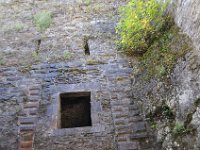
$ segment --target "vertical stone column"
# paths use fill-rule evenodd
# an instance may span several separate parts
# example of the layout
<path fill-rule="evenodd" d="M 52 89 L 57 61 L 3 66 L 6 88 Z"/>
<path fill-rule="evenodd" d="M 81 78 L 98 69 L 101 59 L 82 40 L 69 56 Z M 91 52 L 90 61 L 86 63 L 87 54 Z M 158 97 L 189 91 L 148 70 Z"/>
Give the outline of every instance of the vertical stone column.
<path fill-rule="evenodd" d="M 24 100 L 21 104 L 21 111 L 18 117 L 18 122 L 19 128 L 18 133 L 19 131 L 19 150 L 32 150 L 34 146 L 33 145 L 34 139 L 34 135 L 36 124 L 36 123 L 38 116 L 39 103 L 41 99 L 41 86 L 39 81 L 34 80 L 31 82 L 30 80 L 31 85 L 24 85 L 27 87 L 26 92 L 27 96 L 27 100 Z"/>
<path fill-rule="evenodd" d="M 130 75 L 132 71 L 125 59 L 123 66 L 122 67 L 121 62 L 115 64 L 113 63 L 111 68 L 110 68 L 105 72 L 105 76 L 107 76 L 107 79 L 110 84 L 109 85 L 110 98 L 112 115 L 115 131 L 115 141 L 117 145 L 117 150 L 151 150 L 151 147 L 149 145 L 149 135 L 147 129 L 146 122 L 144 121 L 142 116 L 136 104 L 134 103 L 132 89 L 133 84 L 131 78 L 130 80 Z"/>

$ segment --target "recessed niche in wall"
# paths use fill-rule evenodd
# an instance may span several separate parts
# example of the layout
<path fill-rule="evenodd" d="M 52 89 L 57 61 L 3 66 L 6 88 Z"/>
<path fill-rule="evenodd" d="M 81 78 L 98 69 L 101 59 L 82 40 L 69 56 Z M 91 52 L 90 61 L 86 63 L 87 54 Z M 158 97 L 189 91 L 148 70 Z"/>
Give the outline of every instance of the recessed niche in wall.
<path fill-rule="evenodd" d="M 62 128 L 70 128 L 77 127 L 92 126 L 91 117 L 91 111 L 90 98 L 91 93 L 89 92 L 79 92 L 75 93 L 61 93 L 60 96 L 60 114 L 59 127 Z"/>

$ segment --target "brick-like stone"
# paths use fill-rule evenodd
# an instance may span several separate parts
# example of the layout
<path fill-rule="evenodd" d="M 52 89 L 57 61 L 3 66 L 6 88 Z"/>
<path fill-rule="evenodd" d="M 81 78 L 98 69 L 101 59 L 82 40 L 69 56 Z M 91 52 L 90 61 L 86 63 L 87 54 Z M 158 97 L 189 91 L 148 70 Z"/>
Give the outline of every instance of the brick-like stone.
<path fill-rule="evenodd" d="M 127 123 L 122 119 L 118 119 L 120 120 L 114 120 L 114 122 L 116 126 L 125 125 Z"/>
<path fill-rule="evenodd" d="M 20 141 L 28 141 L 33 140 L 33 138 L 34 132 L 32 131 L 21 131 L 19 135 L 20 135 Z"/>
<path fill-rule="evenodd" d="M 27 112 L 22 109 L 18 114 L 18 116 L 22 117 L 26 117 L 27 116 Z"/>
<path fill-rule="evenodd" d="M 124 113 L 114 113 L 113 116 L 115 119 L 124 118 L 128 118 L 129 116 L 128 112 Z"/>
<path fill-rule="evenodd" d="M 138 143 L 139 142 L 119 142 L 119 150 L 139 150 Z"/>
<path fill-rule="evenodd" d="M 31 115 L 37 115 L 38 113 L 38 108 L 25 108 L 24 110 L 28 116 Z"/>
<path fill-rule="evenodd" d="M 131 134 L 132 133 L 130 127 L 126 125 L 122 126 L 116 126 L 116 131 L 119 133 L 130 133 Z"/>
<path fill-rule="evenodd" d="M 38 108 L 39 106 L 39 102 L 28 102 L 24 103 L 24 108 Z"/>
<path fill-rule="evenodd" d="M 31 90 L 30 92 L 29 90 L 29 95 L 32 96 L 39 96 L 41 94 L 40 91 L 41 90 Z"/>
<path fill-rule="evenodd" d="M 130 112 L 130 116 L 133 117 L 140 115 L 140 114 L 139 110 L 135 110 Z"/>
<path fill-rule="evenodd" d="M 41 96 L 37 96 L 33 95 L 35 96 L 32 95 L 30 96 L 29 96 L 28 100 L 29 98 L 29 100 L 34 102 L 41 101 Z"/>
<path fill-rule="evenodd" d="M 118 138 L 117 136 L 117 141 L 120 142 L 126 142 L 128 140 L 126 139 L 130 139 L 126 137 L 128 136 L 119 136 Z"/>
<path fill-rule="evenodd" d="M 121 106 L 113 106 L 112 109 L 114 112 L 121 112 L 128 111 L 128 108 Z"/>
<path fill-rule="evenodd" d="M 40 85 L 35 85 L 28 89 L 31 90 L 29 91 L 36 90 L 40 91 L 41 89 L 41 85 L 39 84 Z"/>
<path fill-rule="evenodd" d="M 19 148 L 19 150 L 33 150 L 33 148 L 31 147 L 27 147 L 29 148 Z"/>
<path fill-rule="evenodd" d="M 19 130 L 20 132 L 27 131 L 34 131 L 35 127 L 35 125 L 31 125 L 27 124 L 25 125 L 21 125 L 19 126 Z"/>
<path fill-rule="evenodd" d="M 19 117 L 18 120 L 20 124 L 34 124 L 36 121 L 37 117 Z"/>
<path fill-rule="evenodd" d="M 32 143 L 32 139 L 31 141 L 20 141 L 20 148 L 28 148 L 32 147 L 33 141 Z"/>
<path fill-rule="evenodd" d="M 135 105 L 130 105 L 129 108 L 130 111 L 133 111 L 138 110 L 138 107 Z"/>
<path fill-rule="evenodd" d="M 118 105 L 119 106 L 123 106 L 121 105 L 128 107 L 130 103 L 130 99 L 128 98 L 126 99 L 121 99 L 118 101 L 111 101 L 111 105 L 113 106 Z"/>
<path fill-rule="evenodd" d="M 131 123 L 134 124 L 132 123 L 143 121 L 142 117 L 140 116 L 134 116 L 136 117 L 132 117 L 129 119 L 129 123 Z"/>
<path fill-rule="evenodd" d="M 136 133 L 146 131 L 146 123 L 142 121 L 141 122 L 137 122 L 133 124 L 133 132 Z"/>
<path fill-rule="evenodd" d="M 116 131 L 118 135 L 123 134 L 131 134 L 131 132 L 129 128 L 116 128 Z"/>
<path fill-rule="evenodd" d="M 139 133 L 130 135 L 130 139 L 133 140 L 144 138 L 148 138 L 149 137 L 148 133 L 144 132 L 145 133 Z"/>

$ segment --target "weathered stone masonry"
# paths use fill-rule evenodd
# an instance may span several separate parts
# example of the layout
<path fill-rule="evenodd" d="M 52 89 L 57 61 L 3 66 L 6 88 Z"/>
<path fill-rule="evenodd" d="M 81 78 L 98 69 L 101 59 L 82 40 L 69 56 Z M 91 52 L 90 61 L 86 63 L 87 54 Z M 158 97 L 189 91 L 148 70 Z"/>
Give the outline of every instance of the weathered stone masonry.
<path fill-rule="evenodd" d="M 130 77 L 132 71 L 127 62 L 123 58 L 119 58 L 114 61 L 106 64 L 69 66 L 68 64 L 48 64 L 34 65 L 26 71 L 27 68 L 9 68 L 5 70 L 1 69 L 1 82 L 3 86 L 8 82 L 12 85 L 15 85 L 16 90 L 18 90 L 18 95 L 12 95 L 8 93 L 8 89 L 12 89 L 11 85 L 6 88 L 7 92 L 4 98 L 6 102 L 8 96 L 15 98 L 16 102 L 16 107 L 20 105 L 20 112 L 19 109 L 16 113 L 18 117 L 18 124 L 13 124 L 16 130 L 18 127 L 18 145 L 17 147 L 17 142 L 13 143 L 13 148 L 9 145 L 1 145 L 1 148 L 8 147 L 12 150 L 19 146 L 19 150 L 32 149 L 82 149 L 118 149 L 122 150 L 135 149 L 140 149 L 140 144 L 138 139 L 142 139 L 147 137 L 145 124 L 139 115 L 137 107 L 131 101 L 132 97 L 131 87 L 132 83 Z M 78 92 L 80 91 L 91 91 L 91 109 L 92 127 L 87 127 L 59 129 L 54 126 L 54 117 L 57 112 L 56 107 L 58 104 L 58 93 L 67 92 Z M 12 72 L 13 71 L 16 73 L 8 76 L 8 72 Z M 7 137 L 0 137 L 6 140 Z M 12 133 L 16 135 L 16 131 Z M 12 76 L 12 81 L 9 79 Z"/>
<path fill-rule="evenodd" d="M 14 27 L 17 21 L 25 23 L 25 29 L 20 32 L 8 32 L 0 31 L 0 33 L 4 39 L 1 45 L 1 50 L 15 55 L 6 59 L 9 66 L 19 66 L 17 67 L 0 68 L 0 150 L 28 150 L 32 149 L 37 150 L 140 150 L 150 150 L 148 135 L 146 131 L 146 124 L 142 119 L 132 97 L 132 86 L 134 83 L 131 78 L 132 71 L 126 59 L 117 52 L 115 45 L 115 27 L 117 19 L 117 7 L 123 5 L 125 1 L 101 0 L 93 0 L 91 4 L 91 9 L 81 0 L 57 0 L 55 1 L 35 1 L 35 11 L 38 12 L 45 9 L 51 11 L 53 15 L 53 22 L 51 26 L 44 34 L 45 38 L 41 42 L 40 52 L 41 60 L 36 66 L 32 64 L 32 57 L 30 54 L 36 49 L 32 41 L 38 33 L 32 19 L 33 10 L 33 5 L 32 1 L 8 1 L 8 3 L 1 6 L 1 12 L 7 16 L 1 23 L 4 30 L 9 25 Z M 58 128 L 59 100 L 59 94 L 67 92 L 85 92 L 91 92 L 91 114 L 92 126 L 73 128 Z M 83 48 L 81 46 L 84 35 L 89 35 L 88 45 L 90 49 L 90 56 L 85 56 Z M 62 57 L 64 50 L 73 54 L 72 58 L 68 60 Z M 23 65 L 21 66 L 17 63 L 21 61 Z M 13 13 L 18 15 L 13 18 Z"/>
<path fill-rule="evenodd" d="M 25 89 L 23 90 L 27 92 L 27 99 L 24 99 L 22 103 L 20 103 L 21 109 L 21 110 L 18 117 L 18 123 L 19 127 L 18 131 L 19 137 L 19 150 L 32 149 L 33 147 L 33 142 L 34 140 L 36 123 L 38 116 L 39 103 L 41 99 L 41 89 L 40 82 L 36 80 L 27 80 L 25 85 L 21 85 L 19 86 Z"/>

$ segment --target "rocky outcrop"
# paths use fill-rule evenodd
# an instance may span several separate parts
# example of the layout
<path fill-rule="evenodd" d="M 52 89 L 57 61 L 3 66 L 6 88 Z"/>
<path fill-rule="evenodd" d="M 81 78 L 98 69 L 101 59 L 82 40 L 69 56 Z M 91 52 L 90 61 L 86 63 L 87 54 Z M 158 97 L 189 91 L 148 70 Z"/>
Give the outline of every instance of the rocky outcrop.
<path fill-rule="evenodd" d="M 196 0 L 191 1 L 189 0 L 173 0 L 169 7 L 170 11 L 174 14 L 176 24 L 182 29 L 183 33 L 186 33 L 192 40 L 194 47 L 192 51 L 186 54 L 183 58 L 179 59 L 172 72 L 165 80 L 152 80 L 149 82 L 143 80 L 141 76 L 136 77 L 136 81 L 133 88 L 134 97 L 154 131 L 157 137 L 157 142 L 161 149 L 196 150 L 200 150 L 200 84 L 200 24 L 200 1 Z"/>
<path fill-rule="evenodd" d="M 200 8 L 200 1 L 198 0 L 172 0 L 172 6 L 170 7 L 173 7 L 173 12 L 175 16 L 175 20 L 178 26 L 180 26 L 183 30 L 185 32 L 190 36 L 194 43 L 194 44 L 199 51 L 200 49 Z"/>

